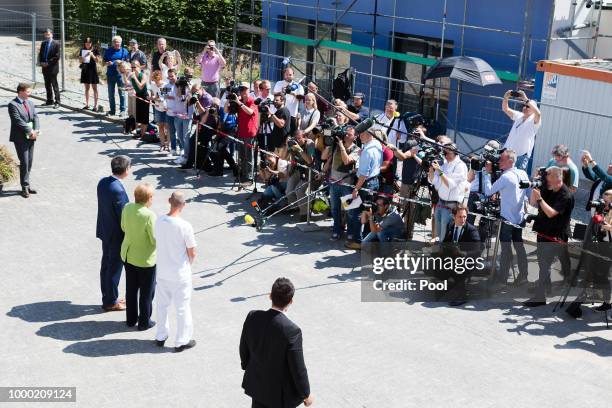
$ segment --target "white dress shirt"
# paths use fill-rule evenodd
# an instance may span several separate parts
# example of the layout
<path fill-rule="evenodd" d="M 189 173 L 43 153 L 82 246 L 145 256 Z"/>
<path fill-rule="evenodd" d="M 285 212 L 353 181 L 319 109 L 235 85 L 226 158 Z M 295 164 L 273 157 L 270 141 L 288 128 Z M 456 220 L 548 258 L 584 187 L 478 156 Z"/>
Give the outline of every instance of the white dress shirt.
<path fill-rule="evenodd" d="M 468 170 L 466 164 L 461 160 L 459 156 L 457 156 L 450 162 L 445 161 L 441 168 L 448 182 L 448 186 L 444 183 L 438 173 L 435 171 L 433 179 L 431 182 L 436 189 L 441 200 L 448 201 L 462 202 L 464 200 L 467 183 L 467 174 Z"/>

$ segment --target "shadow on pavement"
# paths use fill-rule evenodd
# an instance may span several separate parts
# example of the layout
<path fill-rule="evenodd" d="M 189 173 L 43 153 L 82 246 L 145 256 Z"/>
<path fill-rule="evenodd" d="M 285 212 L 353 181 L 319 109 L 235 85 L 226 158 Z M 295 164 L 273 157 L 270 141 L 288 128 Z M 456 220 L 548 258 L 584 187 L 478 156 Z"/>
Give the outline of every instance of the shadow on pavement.
<path fill-rule="evenodd" d="M 127 327 L 125 321 L 88 321 L 82 322 L 77 321 L 73 322 L 60 322 L 41 327 L 35 334 L 43 337 L 47 337 L 59 340 L 74 341 L 88 340 L 103 337 L 112 334 L 129 331 L 134 331 L 134 328 Z"/>
<path fill-rule="evenodd" d="M 82 305 L 74 304 L 70 301 L 50 301 L 46 302 L 40 302 L 22 305 L 13 307 L 7 314 L 7 316 L 19 318 L 28 322 L 49 322 L 66 320 L 79 318 L 85 316 L 106 313 L 102 310 L 100 305 Z"/>
<path fill-rule="evenodd" d="M 557 349 L 581 349 L 595 354 L 602 357 L 612 357 L 612 341 L 597 336 L 593 336 L 582 339 L 573 340 L 569 341 L 564 344 L 555 345 L 554 347 Z"/>
<path fill-rule="evenodd" d="M 135 354 L 159 354 L 172 352 L 172 349 L 168 347 L 156 347 L 154 340 L 128 339 L 111 339 L 107 340 L 98 340 L 74 343 L 64 348 L 63 352 L 72 354 L 76 354 L 85 357 L 100 357 L 117 356 Z"/>

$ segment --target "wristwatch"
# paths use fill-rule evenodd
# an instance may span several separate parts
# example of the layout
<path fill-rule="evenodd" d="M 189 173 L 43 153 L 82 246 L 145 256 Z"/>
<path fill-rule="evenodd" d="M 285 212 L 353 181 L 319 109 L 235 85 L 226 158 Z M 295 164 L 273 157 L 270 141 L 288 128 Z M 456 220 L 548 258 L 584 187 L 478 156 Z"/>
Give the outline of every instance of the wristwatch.
<path fill-rule="evenodd" d="M 535 201 L 539 204 L 543 201 L 543 200 L 544 199 L 540 198 Z"/>

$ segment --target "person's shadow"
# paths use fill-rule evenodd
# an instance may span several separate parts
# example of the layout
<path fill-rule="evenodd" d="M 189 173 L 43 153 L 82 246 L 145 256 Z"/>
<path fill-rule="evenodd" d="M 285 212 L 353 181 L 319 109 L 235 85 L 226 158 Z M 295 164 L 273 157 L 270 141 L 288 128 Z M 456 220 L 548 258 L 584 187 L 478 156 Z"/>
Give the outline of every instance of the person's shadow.
<path fill-rule="evenodd" d="M 80 341 L 103 337 L 107 335 L 128 331 L 132 331 L 135 329 L 127 327 L 125 321 L 87 321 L 83 322 L 77 321 L 71 322 L 60 322 L 54 323 L 41 327 L 36 333 L 37 335 L 65 341 Z"/>
<path fill-rule="evenodd" d="M 99 314 L 104 312 L 100 305 L 84 305 L 74 304 L 70 301 L 47 301 L 15 306 L 7 313 L 7 316 L 18 318 L 27 322 L 50 322 L 74 319 L 85 316 Z"/>
<path fill-rule="evenodd" d="M 62 350 L 65 353 L 75 354 L 86 357 L 100 357 L 115 356 L 135 354 L 158 354 L 171 352 L 173 350 L 168 347 L 158 347 L 153 340 L 129 339 L 114 339 L 104 340 L 100 340 L 77 342 L 69 345 Z"/>

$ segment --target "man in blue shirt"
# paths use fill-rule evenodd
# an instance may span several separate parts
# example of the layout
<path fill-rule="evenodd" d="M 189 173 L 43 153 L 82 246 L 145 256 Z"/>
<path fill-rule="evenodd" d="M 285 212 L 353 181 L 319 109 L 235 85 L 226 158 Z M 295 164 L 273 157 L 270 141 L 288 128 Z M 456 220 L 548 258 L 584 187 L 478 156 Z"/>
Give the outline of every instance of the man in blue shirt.
<path fill-rule="evenodd" d="M 103 60 L 107 68 L 108 93 L 109 97 L 109 115 L 114 116 L 116 111 L 115 96 L 115 87 L 117 87 L 120 101 L 120 116 L 125 116 L 126 102 L 125 93 L 122 89 L 125 85 L 118 70 L 118 66 L 124 61 L 129 61 L 129 54 L 127 50 L 121 46 L 122 44 L 122 39 L 119 35 L 112 38 L 112 47 L 109 47 L 104 53 Z"/>
<path fill-rule="evenodd" d="M 528 190 L 519 188 L 519 181 L 530 181 L 525 171 L 515 167 L 517 157 L 515 150 L 507 149 L 500 155 L 499 167 L 503 172 L 499 179 L 492 184 L 490 174 L 485 174 L 483 179 L 485 195 L 490 196 L 496 193 L 500 194 L 500 201 L 501 219 L 516 225 L 524 225 L 525 208 L 528 197 Z M 522 228 L 512 226 L 502 222 L 500 234 L 501 250 L 500 269 L 493 278 L 496 283 L 506 283 L 512 259 L 511 241 L 517 254 L 519 274 L 515 283 L 519 284 L 527 281 L 528 266 L 526 252 L 523 244 L 522 233 Z"/>
<path fill-rule="evenodd" d="M 362 143 L 361 152 L 359 160 L 357 173 L 358 179 L 352 194 L 353 199 L 356 199 L 359 193 L 362 188 L 376 192 L 379 187 L 379 182 L 378 178 L 383 159 L 382 154 L 383 150 L 380 142 L 374 139 L 374 134 L 369 131 L 365 131 L 360 134 L 360 139 Z M 345 246 L 350 249 L 361 249 L 360 238 L 358 235 L 354 241 L 347 241 Z M 362 199 L 368 194 L 362 194 Z M 369 232 L 368 227 L 365 232 Z"/>

